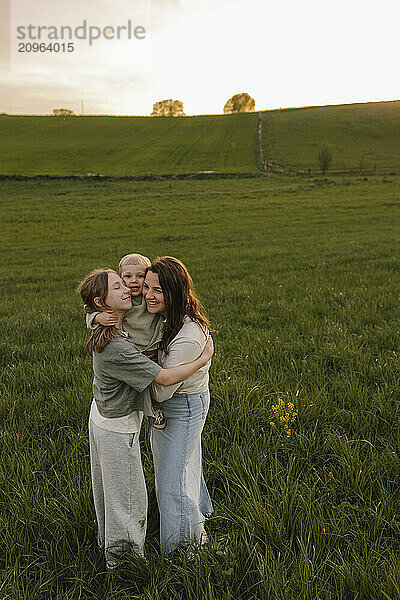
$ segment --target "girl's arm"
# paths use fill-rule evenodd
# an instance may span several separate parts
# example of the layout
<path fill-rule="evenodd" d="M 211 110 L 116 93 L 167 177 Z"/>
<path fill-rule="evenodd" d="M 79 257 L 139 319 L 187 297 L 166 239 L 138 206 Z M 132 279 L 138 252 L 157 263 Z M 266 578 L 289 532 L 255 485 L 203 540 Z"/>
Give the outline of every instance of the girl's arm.
<path fill-rule="evenodd" d="M 203 353 L 191 362 L 170 368 L 164 369 L 155 363 L 149 358 L 138 351 L 134 344 L 126 338 L 121 338 L 111 345 L 107 346 L 108 351 L 103 358 L 106 363 L 110 363 L 110 368 L 114 374 L 114 378 L 124 382 L 137 391 L 141 392 L 154 381 L 163 385 L 171 385 L 182 382 L 204 365 L 209 361 L 214 351 L 212 338 L 209 339 L 204 349 Z"/>

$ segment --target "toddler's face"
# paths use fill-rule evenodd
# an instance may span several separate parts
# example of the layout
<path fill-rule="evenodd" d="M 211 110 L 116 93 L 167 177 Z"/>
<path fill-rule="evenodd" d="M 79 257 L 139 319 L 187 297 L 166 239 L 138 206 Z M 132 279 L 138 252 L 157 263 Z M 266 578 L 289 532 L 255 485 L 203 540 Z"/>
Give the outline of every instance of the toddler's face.
<path fill-rule="evenodd" d="M 142 288 L 145 275 L 146 266 L 142 265 L 126 265 L 121 268 L 121 277 L 124 283 L 130 290 L 132 297 L 142 294 Z"/>

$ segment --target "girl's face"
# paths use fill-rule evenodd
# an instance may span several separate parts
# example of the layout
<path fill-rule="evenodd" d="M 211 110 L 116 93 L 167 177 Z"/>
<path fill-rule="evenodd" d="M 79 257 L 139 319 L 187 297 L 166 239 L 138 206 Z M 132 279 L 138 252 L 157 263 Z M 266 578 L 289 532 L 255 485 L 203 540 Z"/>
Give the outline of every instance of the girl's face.
<path fill-rule="evenodd" d="M 105 299 L 106 305 L 112 309 L 125 311 L 130 309 L 132 307 L 131 294 L 129 288 L 125 286 L 120 276 L 115 273 L 108 273 L 108 290 L 107 295 Z"/>
<path fill-rule="evenodd" d="M 166 311 L 163 291 L 160 285 L 159 281 L 159 277 L 157 273 L 153 273 L 152 271 L 148 271 L 145 280 L 143 284 L 143 295 L 145 299 L 147 307 L 147 312 L 154 314 L 160 314 L 166 317 Z"/>

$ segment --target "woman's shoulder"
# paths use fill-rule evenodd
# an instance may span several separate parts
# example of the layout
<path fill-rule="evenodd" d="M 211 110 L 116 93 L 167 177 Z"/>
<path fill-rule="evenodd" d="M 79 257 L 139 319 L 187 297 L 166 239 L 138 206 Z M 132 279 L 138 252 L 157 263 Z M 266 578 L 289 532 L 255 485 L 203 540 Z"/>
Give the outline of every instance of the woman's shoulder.
<path fill-rule="evenodd" d="M 204 342 L 208 335 L 208 330 L 195 321 L 189 317 L 185 316 L 183 325 L 177 335 L 177 338 L 187 338 L 194 339 L 200 342 Z"/>

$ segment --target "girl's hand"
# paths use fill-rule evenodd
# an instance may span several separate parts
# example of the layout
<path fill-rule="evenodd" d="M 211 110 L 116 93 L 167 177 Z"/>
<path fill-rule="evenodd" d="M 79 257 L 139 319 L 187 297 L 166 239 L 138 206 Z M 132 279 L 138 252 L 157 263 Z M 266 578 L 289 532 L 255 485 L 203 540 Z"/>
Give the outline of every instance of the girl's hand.
<path fill-rule="evenodd" d="M 212 337 L 209 335 L 207 340 L 203 351 L 201 355 L 201 357 L 204 361 L 204 365 L 210 360 L 214 352 L 214 346 Z"/>
<path fill-rule="evenodd" d="M 118 319 L 117 317 L 112 310 L 108 311 L 105 311 L 101 312 L 95 317 L 94 321 L 99 324 L 105 326 L 114 326 L 118 323 Z"/>

